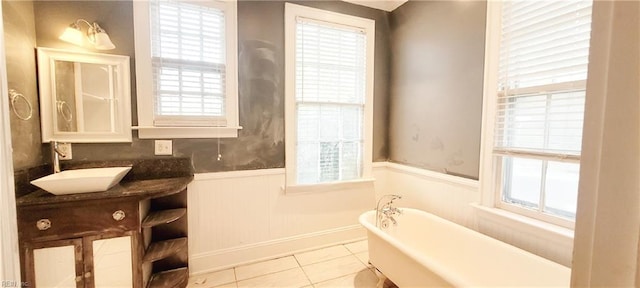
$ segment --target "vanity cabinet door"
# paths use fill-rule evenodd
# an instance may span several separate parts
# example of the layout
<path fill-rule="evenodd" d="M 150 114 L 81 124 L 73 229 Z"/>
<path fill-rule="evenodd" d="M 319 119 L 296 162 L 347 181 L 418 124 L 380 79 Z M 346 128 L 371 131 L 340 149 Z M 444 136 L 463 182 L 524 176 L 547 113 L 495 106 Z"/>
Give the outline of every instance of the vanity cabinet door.
<path fill-rule="evenodd" d="M 104 239 L 97 239 L 93 240 L 92 237 L 87 237 L 86 243 L 90 242 L 91 250 L 91 255 L 93 267 L 92 274 L 94 287 L 99 288 L 106 288 L 117 287 L 122 288 L 129 287 L 133 287 L 132 244 L 132 236 L 124 236 Z"/>
<path fill-rule="evenodd" d="M 79 288 L 84 287 L 85 283 L 83 275 L 83 250 L 82 239 L 52 241 L 37 243 L 33 243 L 27 246 L 27 255 L 32 269 L 27 269 L 27 279 L 31 287 L 48 287 L 71 288 Z"/>
<path fill-rule="evenodd" d="M 75 239 L 28 243 L 25 245 L 27 265 L 26 274 L 30 287 L 63 288 L 121 288 L 134 287 L 134 274 L 133 259 L 135 253 L 132 239 L 136 238 L 135 233 L 127 233 L 130 235 L 91 236 Z"/>

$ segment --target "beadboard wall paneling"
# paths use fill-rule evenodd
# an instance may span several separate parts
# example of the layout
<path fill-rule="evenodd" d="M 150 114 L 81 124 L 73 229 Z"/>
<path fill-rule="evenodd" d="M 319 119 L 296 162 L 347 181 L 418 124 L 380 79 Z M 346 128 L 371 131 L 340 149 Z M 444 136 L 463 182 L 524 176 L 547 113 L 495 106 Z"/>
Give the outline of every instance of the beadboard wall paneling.
<path fill-rule="evenodd" d="M 256 261 L 290 254 L 296 252 L 365 238 L 366 232 L 358 223 L 359 215 L 374 207 L 375 193 L 369 189 L 363 190 L 336 191 L 323 193 L 285 194 L 282 188 L 285 182 L 285 169 L 264 169 L 258 170 L 197 174 L 189 187 L 189 233 L 190 269 L 192 274 L 198 274 Z M 385 168 L 374 168 L 374 177 L 384 178 Z"/>
<path fill-rule="evenodd" d="M 394 163 L 386 163 L 386 188 L 384 194 L 398 194 L 404 198 L 397 200 L 397 205 L 424 210 L 451 221 L 476 230 L 476 221 L 475 210 L 468 204 L 479 202 L 480 197 L 478 181 L 472 180 L 465 178 L 459 177 Z M 377 200 L 383 195 L 376 195 Z"/>
<path fill-rule="evenodd" d="M 198 174 L 189 187 L 189 233 L 190 269 L 192 274 L 199 274 L 322 247 L 362 239 L 367 235 L 358 222 L 359 215 L 375 206 L 375 200 L 386 194 L 397 194 L 404 197 L 396 202 L 398 206 L 420 209 L 488 235 L 566 266 L 571 265 L 572 241 L 556 240 L 551 236 L 541 233 L 534 233 L 521 225 L 510 225 L 478 217 L 478 210 L 470 204 L 481 202 L 478 181 L 388 162 L 378 162 L 373 165 L 375 182 L 373 191 L 337 191 L 322 193 L 285 194 L 282 188 L 285 182 L 285 169 L 268 169 Z"/>
<path fill-rule="evenodd" d="M 544 233 L 547 231 L 536 231 L 536 229 L 526 229 L 520 224 L 510 221 L 493 217 L 478 217 L 478 224 L 479 231 L 491 237 L 510 244 L 528 251 L 532 253 L 548 259 L 567 267 L 571 267 L 573 248 L 573 238 L 559 236 L 552 233 Z"/>
<path fill-rule="evenodd" d="M 495 220 L 499 218 L 479 217 L 477 209 L 471 205 L 480 202 L 480 194 L 478 181 L 394 163 L 378 164 L 379 174 L 386 174 L 383 178 L 386 182 L 383 189 L 376 189 L 376 199 L 385 194 L 398 194 L 404 197 L 397 201 L 398 205 L 424 210 L 492 237 L 571 268 L 573 245 L 572 239 L 545 231 L 531 232 L 536 230 L 522 224 L 516 224 L 506 219 Z"/>

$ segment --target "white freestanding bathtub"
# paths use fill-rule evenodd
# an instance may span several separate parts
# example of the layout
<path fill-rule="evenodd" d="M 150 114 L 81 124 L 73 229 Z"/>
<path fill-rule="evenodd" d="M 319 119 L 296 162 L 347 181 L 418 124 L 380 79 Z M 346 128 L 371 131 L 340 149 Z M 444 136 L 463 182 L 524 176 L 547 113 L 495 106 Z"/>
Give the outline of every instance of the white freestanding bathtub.
<path fill-rule="evenodd" d="M 403 215 L 396 216 L 397 224 L 382 230 L 375 226 L 375 211 L 369 211 L 362 214 L 358 220 L 367 229 L 370 263 L 399 287 L 424 287 L 429 286 L 448 287 L 519 287 L 568 287 L 570 283 L 570 269 L 566 267 L 457 224 L 448 221 L 423 211 L 409 208 L 401 208 Z"/>

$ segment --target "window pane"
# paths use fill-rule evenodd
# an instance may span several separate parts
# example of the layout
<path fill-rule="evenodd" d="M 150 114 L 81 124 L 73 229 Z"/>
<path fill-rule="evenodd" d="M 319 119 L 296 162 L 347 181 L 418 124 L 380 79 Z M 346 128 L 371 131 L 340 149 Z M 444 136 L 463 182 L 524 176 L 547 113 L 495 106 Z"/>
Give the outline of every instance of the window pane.
<path fill-rule="evenodd" d="M 569 153 L 579 153 L 581 149 L 584 112 L 584 99 L 585 91 L 575 91 L 577 92 L 559 93 L 551 95 L 548 113 L 548 133 L 547 148 L 551 150 L 561 151 Z"/>
<path fill-rule="evenodd" d="M 318 141 L 319 137 L 320 121 L 319 123 L 320 116 L 320 112 L 319 105 L 313 105 L 307 104 L 305 105 L 298 105 L 297 110 L 297 136 L 299 141 L 304 142 L 314 141 Z"/>
<path fill-rule="evenodd" d="M 541 189 L 543 161 L 539 160 L 510 157 L 504 157 L 503 176 L 504 181 L 503 186 L 503 201 L 509 203 L 522 205 L 531 208 L 537 208 L 539 205 Z"/>
<path fill-rule="evenodd" d="M 549 161 L 547 165 L 545 188 L 545 204 L 544 211 L 549 213 L 568 218 L 573 219 L 575 218 L 577 204 L 577 200 L 579 176 L 579 164 L 569 163 L 564 163 Z"/>
<path fill-rule="evenodd" d="M 360 148 L 362 145 L 358 142 L 345 142 L 342 144 L 341 163 L 342 163 L 341 168 L 342 180 L 347 180 L 356 179 L 360 177 L 361 173 L 361 153 Z"/>
<path fill-rule="evenodd" d="M 504 133 L 497 133 L 500 147 L 512 147 L 530 149 L 544 149 L 545 139 L 545 123 L 546 99 L 547 95 L 534 95 L 507 99 L 509 104 L 505 104 L 504 110 L 498 120 L 499 130 Z"/>
<path fill-rule="evenodd" d="M 221 64 L 225 64 L 225 17 L 224 12 L 218 9 L 197 4 L 174 1 L 150 1 L 152 30 L 152 48 L 153 56 L 165 59 L 177 59 Z"/>
<path fill-rule="evenodd" d="M 339 160 L 339 142 L 320 142 L 320 182 L 327 182 L 336 181 L 340 179 L 339 169 L 340 165 Z"/>
<path fill-rule="evenodd" d="M 296 100 L 301 101 L 312 101 L 342 103 L 364 104 L 366 75 L 366 35 L 357 28 L 337 27 L 328 23 L 326 24 L 316 21 L 310 21 L 299 18 L 296 27 Z"/>
<path fill-rule="evenodd" d="M 320 105 L 320 117 L 319 121 L 320 131 L 320 140 L 331 141 L 337 141 L 339 136 L 339 131 L 341 126 L 340 115 L 340 107 L 336 105 Z"/>
<path fill-rule="evenodd" d="M 342 116 L 342 133 L 341 137 L 345 140 L 358 140 L 362 139 L 363 110 L 361 106 L 345 106 L 341 108 Z"/>
<path fill-rule="evenodd" d="M 586 79 L 591 25 L 591 1 L 540 1 L 532 5 L 531 1 L 502 1 L 502 30 L 499 75 L 499 88 L 504 89 L 511 89 L 544 85 Z"/>
<path fill-rule="evenodd" d="M 156 116 L 175 116 L 220 117 L 225 115 L 226 76 L 225 35 L 225 15 L 223 10 L 198 4 L 173 1 L 150 1 L 150 19 L 153 74 Z"/>
<path fill-rule="evenodd" d="M 496 146 L 502 148 L 510 148 L 579 155 L 581 148 L 584 108 L 584 97 L 585 91 L 574 91 L 570 92 L 546 94 L 524 95 L 502 99 L 499 108 L 496 126 Z"/>
<path fill-rule="evenodd" d="M 319 143 L 298 143 L 297 148 L 298 153 L 297 162 L 297 177 L 298 183 L 303 184 L 315 183 L 318 182 L 319 176 Z"/>
<path fill-rule="evenodd" d="M 360 28 L 339 26 L 314 20 L 299 18 L 296 24 L 295 71 L 295 95 L 297 110 L 297 157 L 298 183 L 305 184 L 348 180 L 360 178 L 362 173 L 363 128 L 366 74 L 366 36 Z M 316 159 L 306 153 L 312 153 L 301 148 L 317 144 Z"/>
<path fill-rule="evenodd" d="M 155 84 L 155 95 L 156 115 L 169 116 L 224 116 L 225 75 L 216 69 L 209 67 L 187 67 L 184 65 L 177 65 L 165 64 L 161 66 L 157 63 L 153 63 L 153 69 Z"/>

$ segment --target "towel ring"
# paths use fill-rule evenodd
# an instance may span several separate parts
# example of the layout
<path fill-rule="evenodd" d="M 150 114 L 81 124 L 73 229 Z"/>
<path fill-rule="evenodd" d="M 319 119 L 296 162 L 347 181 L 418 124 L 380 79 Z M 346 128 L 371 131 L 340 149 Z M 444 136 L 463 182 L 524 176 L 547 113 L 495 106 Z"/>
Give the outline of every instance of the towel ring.
<path fill-rule="evenodd" d="M 18 118 L 25 121 L 31 119 L 33 114 L 33 108 L 31 104 L 27 98 L 22 94 L 13 89 L 9 89 L 9 95 L 11 102 L 11 106 L 14 113 Z M 26 104 L 28 108 L 28 112 L 26 113 L 22 113 L 22 114 L 19 112 L 16 103 L 20 100 L 22 100 L 22 102 L 26 103 Z"/>
<path fill-rule="evenodd" d="M 71 122 L 73 118 L 73 114 L 71 109 L 67 102 L 63 100 L 58 100 L 57 103 L 57 110 L 61 115 L 66 122 L 69 123 Z"/>

